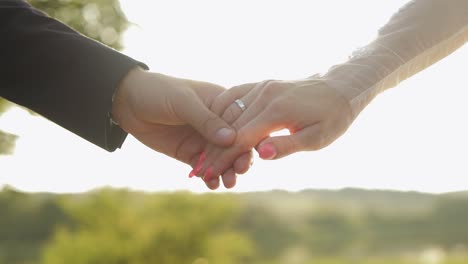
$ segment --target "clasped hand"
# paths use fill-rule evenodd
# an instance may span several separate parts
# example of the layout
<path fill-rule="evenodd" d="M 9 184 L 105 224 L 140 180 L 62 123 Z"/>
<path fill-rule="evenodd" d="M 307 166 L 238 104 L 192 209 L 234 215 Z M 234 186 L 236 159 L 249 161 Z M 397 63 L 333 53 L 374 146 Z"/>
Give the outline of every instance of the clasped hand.
<path fill-rule="evenodd" d="M 306 79 L 294 81 L 267 81 L 234 87 L 228 90 L 213 84 L 177 78 L 135 69 L 126 76 L 117 90 L 113 105 L 113 117 L 121 127 L 150 148 L 190 165 L 193 169 L 189 176 L 200 176 L 211 190 L 219 187 L 221 177 L 225 188 L 235 187 L 237 174 L 246 173 L 250 167 L 253 155 L 252 150 L 256 149 L 262 159 L 269 160 L 278 159 L 299 151 L 318 150 L 328 145 L 344 133 L 354 119 L 348 102 L 341 94 L 318 79 Z M 271 132 L 288 128 L 290 135 L 270 137 Z M 235 100 L 239 100 L 246 106 L 240 105 Z"/>
<path fill-rule="evenodd" d="M 252 148 L 256 149 L 260 157 L 265 160 L 272 160 L 281 158 L 299 151 L 309 151 L 322 149 L 331 143 L 344 133 L 353 121 L 352 111 L 347 100 L 335 90 L 320 80 L 312 78 L 294 81 L 267 81 L 234 87 L 218 95 L 211 106 L 211 110 L 234 128 L 237 132 L 236 141 L 229 147 L 221 147 L 211 144 L 205 149 L 201 158 L 192 173 L 202 177 L 210 189 L 215 189 L 220 185 L 219 175 L 221 175 L 225 186 L 232 187 L 235 183 L 237 174 L 245 173 L 248 169 L 252 154 Z M 285 129 L 289 130 L 289 135 L 270 137 L 270 133 Z M 244 111 L 235 101 L 240 99 L 245 107 Z"/>

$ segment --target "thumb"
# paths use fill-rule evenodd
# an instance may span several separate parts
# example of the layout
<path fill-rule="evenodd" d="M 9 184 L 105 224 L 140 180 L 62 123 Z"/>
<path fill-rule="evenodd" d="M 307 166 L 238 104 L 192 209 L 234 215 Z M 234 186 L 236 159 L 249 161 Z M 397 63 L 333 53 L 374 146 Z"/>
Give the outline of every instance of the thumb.
<path fill-rule="evenodd" d="M 316 141 L 319 141 L 319 137 L 320 133 L 319 124 L 317 124 L 298 131 L 295 133 L 290 135 L 284 136 L 269 137 L 265 139 L 257 145 L 256 149 L 261 159 L 268 160 L 278 159 L 300 151 L 309 150 L 314 149 L 312 145 L 314 145 Z"/>
<path fill-rule="evenodd" d="M 209 110 L 207 106 L 194 94 L 194 97 L 179 101 L 177 112 L 180 118 L 189 124 L 203 136 L 208 141 L 219 146 L 230 146 L 234 141 L 237 133 L 221 118 Z"/>

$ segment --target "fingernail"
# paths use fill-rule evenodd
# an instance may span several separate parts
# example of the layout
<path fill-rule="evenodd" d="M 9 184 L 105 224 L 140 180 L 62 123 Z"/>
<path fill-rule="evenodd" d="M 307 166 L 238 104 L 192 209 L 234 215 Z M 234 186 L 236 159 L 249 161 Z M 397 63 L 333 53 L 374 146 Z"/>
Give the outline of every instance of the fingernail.
<path fill-rule="evenodd" d="M 197 173 L 195 173 L 195 170 L 192 170 L 189 174 L 189 178 L 193 178 L 192 177 L 196 176 Z"/>
<path fill-rule="evenodd" d="M 216 138 L 219 140 L 230 140 L 234 133 L 235 132 L 231 129 L 227 128 L 222 128 L 218 130 L 216 134 Z"/>
<path fill-rule="evenodd" d="M 203 161 L 199 162 L 195 168 L 194 167 L 193 173 L 196 175 L 198 175 L 202 169 L 203 163 Z"/>
<path fill-rule="evenodd" d="M 261 158 L 265 160 L 270 160 L 274 158 L 277 154 L 276 150 L 273 144 L 271 142 L 260 147 L 258 151 Z"/>
<path fill-rule="evenodd" d="M 206 158 L 206 154 L 205 151 L 203 151 L 200 156 L 198 161 L 195 167 L 192 172 L 195 174 L 193 175 L 198 175 L 202 169 L 203 163 L 204 162 Z"/>
<path fill-rule="evenodd" d="M 206 157 L 206 153 L 207 152 L 203 151 L 200 156 L 199 161 L 199 162 L 203 163 L 205 161 Z"/>
<path fill-rule="evenodd" d="M 209 182 L 211 179 L 211 178 L 213 171 L 213 167 L 209 167 L 205 172 L 204 176 L 204 180 L 205 182 Z"/>

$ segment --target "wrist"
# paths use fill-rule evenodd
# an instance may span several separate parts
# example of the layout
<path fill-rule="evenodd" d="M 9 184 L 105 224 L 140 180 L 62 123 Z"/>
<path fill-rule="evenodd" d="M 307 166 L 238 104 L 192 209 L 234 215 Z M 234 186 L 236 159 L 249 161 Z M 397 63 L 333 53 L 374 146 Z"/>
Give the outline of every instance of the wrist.
<path fill-rule="evenodd" d="M 127 132 L 129 132 L 130 128 L 131 121 L 134 117 L 134 112 L 132 106 L 131 99 L 134 89 L 138 88 L 138 83 L 145 71 L 139 67 L 135 67 L 127 73 L 121 81 L 118 86 L 115 90 L 112 100 L 112 106 L 111 115 L 112 121 L 118 125 Z"/>
<path fill-rule="evenodd" d="M 314 87 L 314 89 L 319 90 L 322 97 L 320 101 L 324 102 L 324 105 L 333 106 L 332 108 L 338 111 L 341 119 L 345 121 L 348 125 L 351 124 L 356 117 L 357 114 L 354 112 L 349 97 L 347 97 L 346 91 L 340 90 L 340 86 L 331 86 L 326 80 L 320 79 L 320 76 L 315 76 L 305 80 L 305 84 L 310 87 Z M 330 107 L 326 107 L 327 109 Z M 317 78 L 319 79 L 312 79 Z"/>

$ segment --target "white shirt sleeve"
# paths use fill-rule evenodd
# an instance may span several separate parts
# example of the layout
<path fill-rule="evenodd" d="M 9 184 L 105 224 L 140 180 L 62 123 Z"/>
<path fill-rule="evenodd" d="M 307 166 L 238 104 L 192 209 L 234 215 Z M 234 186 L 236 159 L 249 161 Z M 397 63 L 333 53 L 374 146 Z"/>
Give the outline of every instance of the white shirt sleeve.
<path fill-rule="evenodd" d="M 379 32 L 377 38 L 368 45 L 355 52 L 347 62 L 332 67 L 326 74 L 321 77 L 329 86 L 338 90 L 349 101 L 354 117 L 378 94 L 387 89 L 395 86 L 399 83 L 452 53 L 468 41 L 468 0 L 413 0 L 400 9 Z"/>

